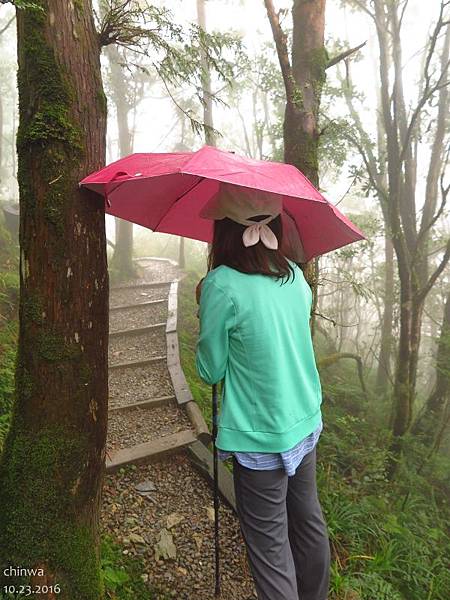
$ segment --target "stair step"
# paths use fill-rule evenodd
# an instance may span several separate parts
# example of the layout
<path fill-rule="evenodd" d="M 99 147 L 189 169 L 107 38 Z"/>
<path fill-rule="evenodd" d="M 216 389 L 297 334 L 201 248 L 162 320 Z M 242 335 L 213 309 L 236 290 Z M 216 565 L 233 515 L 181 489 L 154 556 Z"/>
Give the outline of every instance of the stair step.
<path fill-rule="evenodd" d="M 165 329 L 167 323 L 163 322 L 142 327 L 122 330 L 117 330 L 109 333 L 110 337 L 120 336 L 124 336 L 137 334 L 141 334 L 158 328 Z"/>
<path fill-rule="evenodd" d="M 134 308 L 146 307 L 161 304 L 167 303 L 167 298 L 163 298 L 165 299 L 151 300 L 142 302 L 123 305 L 115 306 L 109 308 L 109 312 Z"/>
<path fill-rule="evenodd" d="M 119 363 L 109 365 L 109 370 L 121 368 L 134 367 L 139 366 L 143 366 L 158 362 L 166 361 L 166 355 L 162 355 L 164 356 L 159 356 L 141 360 L 135 361 L 130 361 Z"/>
<path fill-rule="evenodd" d="M 158 407 L 172 401 L 176 401 L 176 397 L 173 395 L 167 395 L 169 396 L 164 396 L 152 398 L 123 406 L 115 407 L 109 409 L 110 412 L 115 412 L 126 411 L 130 409 L 139 408 L 149 408 Z"/>
<path fill-rule="evenodd" d="M 157 288 L 169 286 L 173 281 L 166 281 L 164 282 L 149 282 L 137 284 L 128 285 L 124 286 L 120 285 L 116 285 L 110 286 L 110 290 L 123 289 L 134 289 Z"/>
<path fill-rule="evenodd" d="M 124 466 L 130 464 L 144 464 L 160 458 L 171 453 L 177 452 L 194 443 L 197 439 L 192 430 L 186 430 L 127 448 L 118 450 L 112 453 L 111 458 L 106 460 L 106 471 L 111 472 L 115 471 Z"/>

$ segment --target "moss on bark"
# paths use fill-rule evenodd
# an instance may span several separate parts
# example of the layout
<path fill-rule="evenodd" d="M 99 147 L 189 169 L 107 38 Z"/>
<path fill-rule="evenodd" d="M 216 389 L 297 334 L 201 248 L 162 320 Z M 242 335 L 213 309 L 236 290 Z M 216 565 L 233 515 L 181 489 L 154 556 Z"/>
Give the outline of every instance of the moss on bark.
<path fill-rule="evenodd" d="M 84 155 L 82 131 L 70 113 L 75 94 L 73 87 L 67 74 L 57 60 L 45 36 L 45 22 L 47 18 L 47 1 L 40 0 L 41 11 L 28 11 L 24 22 L 23 43 L 20 49 L 27 69 L 20 69 L 18 74 L 19 106 L 35 105 L 35 111 L 21 110 L 17 139 L 17 150 L 21 159 L 19 177 L 21 192 L 21 201 L 28 211 L 40 208 L 45 218 L 54 228 L 59 237 L 63 238 L 65 229 L 65 203 L 73 193 L 72 175 L 75 164 L 79 164 Z M 41 198 L 36 198 L 28 179 L 34 176 L 41 178 L 43 193 Z M 54 249 L 61 259 L 64 255 L 64 242 Z M 33 99 L 26 96 L 33 90 Z M 32 154 L 29 147 L 33 147 Z"/>
<path fill-rule="evenodd" d="M 0 560 L 2 585 L 17 585 L 30 583 L 26 577 L 3 577 L 2 572 L 7 566 L 31 568 L 36 565 L 45 565 L 51 573 L 58 573 L 61 594 L 57 597 L 81 600 L 98 600 L 101 586 L 99 559 L 95 550 L 96 546 L 89 524 L 78 522 L 71 495 L 72 489 L 77 488 L 87 454 L 86 442 L 78 431 L 53 425 L 37 432 L 27 431 L 21 422 L 15 429 L 14 435 L 7 438 L 0 470 L 1 487 L 0 492 Z"/>

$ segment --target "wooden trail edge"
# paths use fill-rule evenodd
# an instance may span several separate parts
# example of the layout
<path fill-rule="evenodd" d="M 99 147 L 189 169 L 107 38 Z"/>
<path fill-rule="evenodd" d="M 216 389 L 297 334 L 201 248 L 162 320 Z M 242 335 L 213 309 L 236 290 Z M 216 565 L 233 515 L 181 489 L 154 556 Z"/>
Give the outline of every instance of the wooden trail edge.
<path fill-rule="evenodd" d="M 174 281 L 170 287 L 168 301 L 168 317 L 166 329 L 167 345 L 167 362 L 178 404 L 184 404 L 188 415 L 195 429 L 199 441 L 194 442 L 187 447 L 188 455 L 193 465 L 212 487 L 213 483 L 213 456 L 208 446 L 211 441 L 211 434 L 198 405 L 193 398 L 180 363 L 177 327 L 177 315 L 178 281 Z M 231 508 L 236 512 L 236 504 L 233 475 L 219 460 L 218 467 L 218 485 L 220 494 Z"/>
<path fill-rule="evenodd" d="M 168 298 L 168 315 L 166 327 L 167 355 L 167 364 L 178 405 L 184 405 L 188 416 L 194 427 L 198 439 L 206 445 L 210 442 L 211 438 L 208 427 L 198 406 L 193 397 L 181 366 L 180 362 L 177 326 L 178 298 L 178 280 L 174 280 L 170 286 Z"/>

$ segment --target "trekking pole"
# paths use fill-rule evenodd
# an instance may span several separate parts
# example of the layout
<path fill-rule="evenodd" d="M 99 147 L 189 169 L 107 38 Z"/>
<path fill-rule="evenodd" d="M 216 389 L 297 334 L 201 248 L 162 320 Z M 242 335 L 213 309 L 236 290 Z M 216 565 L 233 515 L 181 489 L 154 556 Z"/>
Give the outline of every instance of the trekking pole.
<path fill-rule="evenodd" d="M 214 489 L 214 524 L 215 546 L 215 597 L 220 597 L 220 582 L 219 559 L 219 505 L 218 482 L 218 460 L 216 444 L 217 428 L 217 405 L 218 401 L 217 396 L 217 386 L 215 383 L 212 387 L 212 430 L 213 452 Z"/>

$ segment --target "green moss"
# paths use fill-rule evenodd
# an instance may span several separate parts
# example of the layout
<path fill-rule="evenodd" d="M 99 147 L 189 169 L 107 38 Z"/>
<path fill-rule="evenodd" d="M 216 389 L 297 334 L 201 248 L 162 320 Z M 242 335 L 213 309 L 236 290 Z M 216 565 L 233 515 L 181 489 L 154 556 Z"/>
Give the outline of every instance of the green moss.
<path fill-rule="evenodd" d="M 73 0 L 74 7 L 75 7 L 77 11 L 81 14 L 83 14 L 84 10 L 84 5 L 82 0 Z"/>
<path fill-rule="evenodd" d="M 312 49 L 310 52 L 310 61 L 314 94 L 318 105 L 320 104 L 320 98 L 322 91 L 322 89 L 326 79 L 326 66 L 329 60 L 329 56 L 325 46 L 320 48 Z"/>
<path fill-rule="evenodd" d="M 293 91 L 291 100 L 293 104 L 297 109 L 302 110 L 303 108 L 303 101 L 304 103 L 302 92 L 300 87 L 297 83 L 292 75 L 289 76 Z"/>
<path fill-rule="evenodd" d="M 329 60 L 329 56 L 327 51 L 325 47 L 311 49 L 309 57 L 311 66 L 314 71 L 314 75 L 319 79 L 323 79 L 327 64 Z"/>
<path fill-rule="evenodd" d="M 76 508 L 71 491 L 77 484 L 87 456 L 87 444 L 77 431 L 57 426 L 50 426 L 36 433 L 29 431 L 17 430 L 13 438 L 8 438 L 0 470 L 2 485 L 0 492 L 0 575 L 7 565 L 20 565 L 28 568 L 44 562 L 50 573 L 56 573 L 56 582 L 61 586 L 61 599 L 97 600 L 103 592 L 99 569 L 99 560 L 95 550 L 96 545 L 89 527 L 78 521 Z M 8 584 L 21 582 L 8 577 Z"/>
<path fill-rule="evenodd" d="M 24 294 L 22 305 L 23 316 L 25 321 L 30 321 L 30 320 L 39 325 L 43 324 L 43 318 L 42 314 L 44 311 L 44 307 L 41 298 L 37 294 L 30 290 L 29 290 L 27 294 Z"/>
<path fill-rule="evenodd" d="M 89 364 L 87 362 L 83 362 L 80 366 L 78 373 L 79 380 L 81 384 L 86 383 L 90 383 L 92 380 L 93 375 L 93 371 Z"/>
<path fill-rule="evenodd" d="M 77 146 L 81 150 L 81 134 L 80 130 L 72 125 L 67 115 L 67 109 L 64 105 L 46 104 L 41 111 L 35 114 L 30 121 L 26 130 L 23 134 L 21 142 L 26 143 L 41 142 L 49 140 L 57 140 L 67 142 L 72 146 Z"/>
<path fill-rule="evenodd" d="M 33 391 L 33 380 L 29 372 L 25 367 L 21 366 L 18 373 L 17 380 L 17 392 L 19 397 L 24 400 L 31 398 Z"/>
<path fill-rule="evenodd" d="M 36 351 L 39 356 L 50 362 L 59 362 L 65 360 L 79 359 L 82 355 L 81 349 L 79 344 L 74 342 L 66 342 L 60 333 L 44 330 L 38 333 L 37 340 Z"/>
<path fill-rule="evenodd" d="M 103 114 L 107 112 L 107 97 L 105 93 L 104 92 L 103 88 L 99 88 L 97 92 L 97 99 L 100 110 Z"/>
<path fill-rule="evenodd" d="M 73 195 L 73 171 L 84 157 L 83 132 L 72 116 L 71 111 L 76 96 L 71 79 L 56 59 L 53 49 L 49 45 L 45 36 L 45 26 L 47 2 L 42 0 L 38 3 L 44 11 L 29 11 L 23 17 L 23 30 L 20 47 L 20 67 L 18 75 L 20 102 L 20 122 L 17 137 L 17 147 L 19 155 L 19 180 L 21 201 L 28 211 L 35 211 L 39 208 L 47 221 L 53 225 L 56 235 L 64 241 L 66 204 Z M 56 259 L 65 257 L 65 241 L 56 242 L 51 239 Z M 35 189 L 43 189 L 42 197 L 36 198 Z M 30 154 L 30 146 L 35 146 L 35 151 Z M 30 114 L 28 106 L 36 107 Z M 29 181 L 35 172 L 33 183 Z M 28 97 L 29 92 L 33 94 L 33 98 Z"/>

